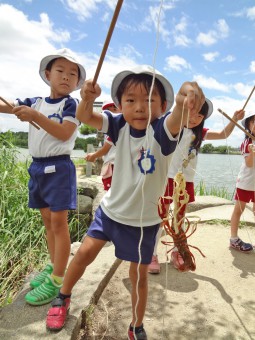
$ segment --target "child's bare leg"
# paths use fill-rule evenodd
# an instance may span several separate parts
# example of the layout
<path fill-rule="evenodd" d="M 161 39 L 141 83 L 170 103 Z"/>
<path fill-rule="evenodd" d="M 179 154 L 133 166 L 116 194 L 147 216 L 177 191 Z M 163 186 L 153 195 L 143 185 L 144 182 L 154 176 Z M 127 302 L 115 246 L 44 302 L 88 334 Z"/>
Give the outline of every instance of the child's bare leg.
<path fill-rule="evenodd" d="M 66 209 L 65 211 L 51 212 L 51 229 L 53 233 L 55 242 L 54 255 L 54 264 L 53 275 L 60 277 L 64 276 L 68 260 L 70 253 L 70 237 L 68 223 L 67 219 L 68 217 L 68 212 Z"/>
<path fill-rule="evenodd" d="M 61 293 L 66 295 L 70 295 L 75 284 L 80 279 L 84 272 L 87 266 L 92 263 L 104 245 L 105 245 L 106 241 L 101 240 L 93 238 L 86 236 L 83 242 L 72 260 L 69 265 L 64 279 L 63 285 L 61 289 Z"/>
<path fill-rule="evenodd" d="M 132 319 L 131 326 L 137 327 L 141 325 L 143 321 L 144 316 L 147 302 L 148 288 L 148 276 L 147 271 L 148 265 L 142 264 L 138 265 L 137 263 L 132 262 L 130 263 L 129 276 L 131 281 L 132 289 L 131 295 L 132 307 L 133 318 Z M 139 266 L 139 281 L 138 280 L 137 266 Z M 137 291 L 137 280 L 138 282 L 138 292 Z"/>
<path fill-rule="evenodd" d="M 238 229 L 241 216 L 245 208 L 246 204 L 245 202 L 241 201 L 236 201 L 233 212 L 231 218 L 231 238 L 236 238 L 238 234 Z"/>
<path fill-rule="evenodd" d="M 44 225 L 46 229 L 46 236 L 47 244 L 51 262 L 54 263 L 55 242 L 53 232 L 51 228 L 51 212 L 49 208 L 41 208 L 40 211 Z"/>

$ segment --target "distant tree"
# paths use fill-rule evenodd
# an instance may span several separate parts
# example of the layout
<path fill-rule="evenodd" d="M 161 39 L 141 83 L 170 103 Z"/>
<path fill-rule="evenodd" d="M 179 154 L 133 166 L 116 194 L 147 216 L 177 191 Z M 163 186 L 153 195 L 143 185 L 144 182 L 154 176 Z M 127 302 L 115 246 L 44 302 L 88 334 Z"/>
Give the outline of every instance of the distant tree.
<path fill-rule="evenodd" d="M 79 131 L 82 135 L 86 135 L 93 134 L 97 133 L 97 129 L 96 129 L 85 124 L 82 124 L 80 128 L 79 127 Z"/>
<path fill-rule="evenodd" d="M 203 153 L 213 153 L 214 149 L 213 145 L 210 143 L 204 145 L 200 148 L 200 152 Z"/>
<path fill-rule="evenodd" d="M 218 146 L 214 148 L 215 152 L 218 153 L 223 154 L 227 154 L 229 150 L 228 146 L 226 145 L 221 145 L 223 146 Z"/>

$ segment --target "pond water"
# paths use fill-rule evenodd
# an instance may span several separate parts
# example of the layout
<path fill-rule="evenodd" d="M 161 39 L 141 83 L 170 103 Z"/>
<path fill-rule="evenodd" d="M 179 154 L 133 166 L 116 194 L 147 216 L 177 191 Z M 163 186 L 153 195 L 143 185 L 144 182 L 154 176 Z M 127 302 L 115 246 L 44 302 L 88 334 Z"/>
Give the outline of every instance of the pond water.
<path fill-rule="evenodd" d="M 234 193 L 236 180 L 243 159 L 243 155 L 236 155 L 214 154 L 198 154 L 198 162 L 195 179 L 195 186 L 197 186 L 201 181 L 205 182 L 206 188 L 225 188 L 231 196 Z M 27 149 L 23 149 L 19 148 L 19 159 L 23 161 L 30 157 Z M 83 150 L 73 150 L 71 157 L 74 159 L 84 158 L 85 154 Z"/>

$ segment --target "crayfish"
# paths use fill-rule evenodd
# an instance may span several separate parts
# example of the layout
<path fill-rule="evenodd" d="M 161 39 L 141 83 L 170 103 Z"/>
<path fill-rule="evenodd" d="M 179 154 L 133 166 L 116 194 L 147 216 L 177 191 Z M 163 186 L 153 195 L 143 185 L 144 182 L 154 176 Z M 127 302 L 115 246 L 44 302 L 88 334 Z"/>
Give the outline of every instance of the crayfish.
<path fill-rule="evenodd" d="M 173 241 L 162 241 L 163 244 L 168 245 L 174 245 L 167 253 L 168 253 L 176 246 L 184 262 L 184 266 L 178 269 L 181 271 L 195 271 L 196 267 L 195 259 L 194 255 L 190 251 L 189 247 L 196 249 L 200 252 L 203 257 L 205 256 L 200 249 L 194 246 L 188 245 L 187 240 L 196 230 L 198 221 L 192 224 L 192 229 L 188 235 L 188 233 L 191 227 L 191 222 L 185 217 L 185 213 L 187 205 L 189 201 L 189 196 L 186 190 L 186 182 L 184 177 L 182 173 L 178 172 L 174 178 L 173 197 L 166 197 L 167 199 L 171 198 L 173 202 L 173 211 L 170 213 L 167 212 L 164 202 L 164 198 L 160 196 L 158 207 L 158 211 L 160 216 L 163 221 L 163 226 L 167 234 L 172 237 Z M 185 223 L 185 231 L 182 229 Z"/>

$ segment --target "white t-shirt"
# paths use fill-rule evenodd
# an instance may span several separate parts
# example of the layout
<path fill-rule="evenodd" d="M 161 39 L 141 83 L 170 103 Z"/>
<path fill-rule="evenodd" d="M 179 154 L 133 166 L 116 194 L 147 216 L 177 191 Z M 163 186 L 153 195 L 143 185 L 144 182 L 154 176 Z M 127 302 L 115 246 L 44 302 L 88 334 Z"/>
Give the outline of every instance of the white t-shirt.
<path fill-rule="evenodd" d="M 16 106 L 25 105 L 30 107 L 38 111 L 48 118 L 60 123 L 61 125 L 64 120 L 72 122 L 76 125 L 76 129 L 72 136 L 67 141 L 63 141 L 54 137 L 41 128 L 38 130 L 30 124 L 29 126 L 28 143 L 29 152 L 32 157 L 38 157 L 36 158 L 64 155 L 70 155 L 74 147 L 76 136 L 77 138 L 77 133 L 79 122 L 75 116 L 78 104 L 78 100 L 73 98 L 70 96 L 66 96 L 58 99 L 51 99 L 50 97 L 42 98 L 43 97 L 26 98 L 23 102 L 18 98 L 15 104 Z"/>
<path fill-rule="evenodd" d="M 192 147 L 192 143 L 195 137 L 194 133 L 193 133 L 192 129 L 184 128 L 183 130 L 183 134 L 182 138 L 178 144 L 173 155 L 170 165 L 168 173 L 168 178 L 174 178 L 178 171 L 182 171 L 185 178 L 186 182 L 194 182 L 195 173 L 197 165 L 197 156 L 198 154 L 196 148 Z M 207 128 L 203 128 L 203 132 L 202 135 L 204 139 L 208 130 Z"/>
<path fill-rule="evenodd" d="M 103 111 L 103 125 L 102 132 L 107 133 L 116 146 L 116 151 L 112 181 L 110 190 L 106 193 L 101 202 L 101 208 L 108 217 L 120 223 L 137 227 L 154 225 L 161 222 L 158 212 L 157 206 L 159 197 L 163 195 L 165 188 L 170 159 L 177 143 L 177 138 L 173 138 L 166 126 L 166 120 L 167 115 L 155 120 L 149 127 L 145 136 L 145 131 L 134 130 L 124 119 L 122 114 L 118 115 L 112 113 L 108 111 Z M 144 150 L 147 151 L 147 156 L 144 156 Z"/>
<path fill-rule="evenodd" d="M 251 191 L 255 191 L 255 167 L 247 167 L 245 161 L 245 157 L 247 157 L 249 153 L 248 146 L 250 144 L 252 144 L 252 140 L 248 138 L 246 138 L 241 145 L 241 152 L 244 157 L 244 159 L 239 172 L 237 179 L 236 187 L 245 190 Z"/>

